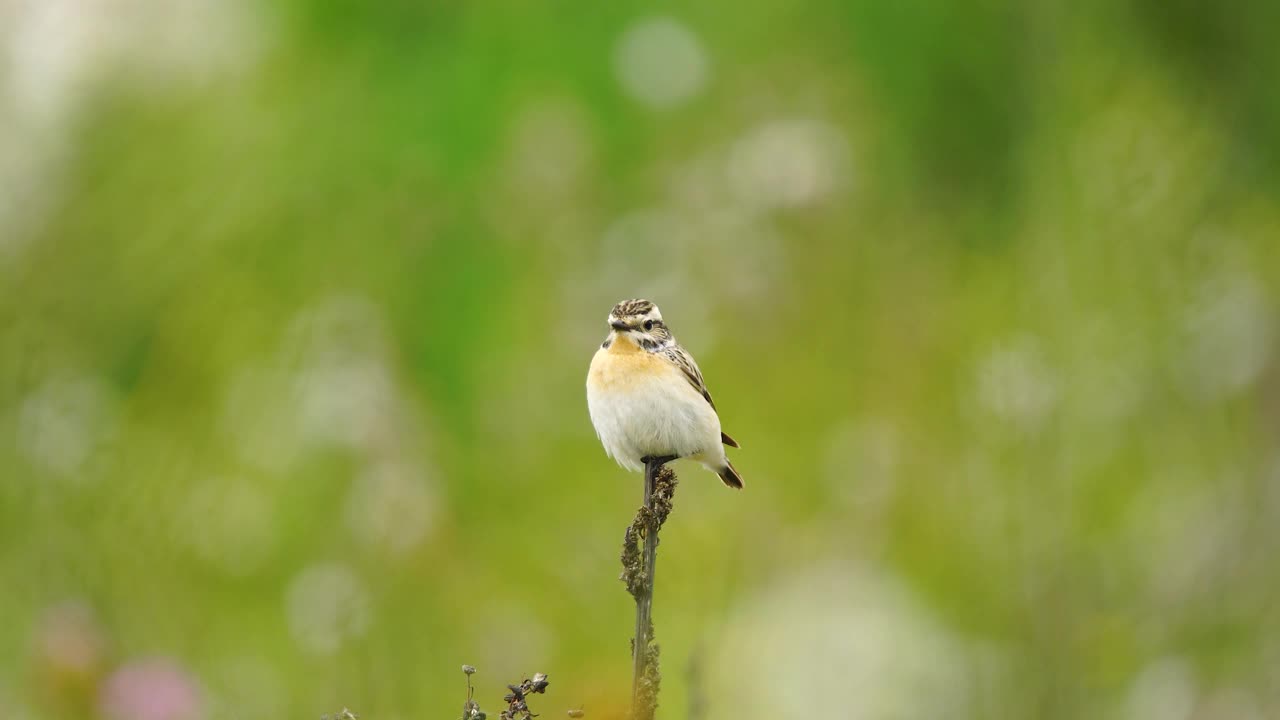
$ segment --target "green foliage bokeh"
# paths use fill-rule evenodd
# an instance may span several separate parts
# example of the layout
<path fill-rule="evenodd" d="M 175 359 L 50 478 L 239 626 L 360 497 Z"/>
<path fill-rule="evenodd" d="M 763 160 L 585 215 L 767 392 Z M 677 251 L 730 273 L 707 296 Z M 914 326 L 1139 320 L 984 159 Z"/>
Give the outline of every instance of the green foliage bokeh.
<path fill-rule="evenodd" d="M 639 499 L 640 483 L 604 457 L 586 415 L 583 380 L 612 302 L 649 296 L 703 366 L 747 484 L 736 494 L 696 466 L 678 466 L 682 483 L 661 544 L 656 614 L 665 672 L 660 718 L 705 705 L 709 717 L 924 717 L 910 696 L 943 682 L 948 717 L 1149 717 L 1156 706 L 1208 717 L 1265 717 L 1280 704 L 1278 404 L 1280 324 L 1280 102 L 1275 3 L 755 3 L 660 10 L 700 42 L 708 77 L 694 95 L 669 107 L 646 106 L 619 83 L 619 39 L 655 12 L 638 4 L 289 2 L 242 7 L 246 56 L 222 71 L 156 84 L 132 64 L 99 76 L 84 94 L 34 221 L 0 230 L 0 398 L 0 697 L 29 718 L 97 716 L 96 684 L 131 658 L 168 657 L 199 682 L 205 717 L 313 717 L 348 705 L 370 719 L 452 716 L 465 698 L 459 665 L 471 662 L 481 702 L 537 670 L 550 674 L 547 717 L 584 705 L 589 717 L 621 717 L 628 696 L 630 600 L 617 579 L 621 534 Z M 94 659 L 76 685 L 49 644 L 69 606 Z M 795 651 L 813 633 L 831 641 Z"/>

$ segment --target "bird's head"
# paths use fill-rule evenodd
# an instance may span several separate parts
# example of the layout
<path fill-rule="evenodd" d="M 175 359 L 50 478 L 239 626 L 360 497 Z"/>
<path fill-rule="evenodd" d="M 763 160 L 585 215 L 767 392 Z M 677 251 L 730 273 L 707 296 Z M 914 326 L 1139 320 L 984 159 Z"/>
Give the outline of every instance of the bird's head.
<path fill-rule="evenodd" d="M 652 302 L 642 299 L 633 299 L 620 302 L 614 306 L 607 318 L 611 330 L 609 341 L 622 337 L 647 350 L 656 350 L 672 341 L 672 335 L 663 320 L 660 310 Z"/>

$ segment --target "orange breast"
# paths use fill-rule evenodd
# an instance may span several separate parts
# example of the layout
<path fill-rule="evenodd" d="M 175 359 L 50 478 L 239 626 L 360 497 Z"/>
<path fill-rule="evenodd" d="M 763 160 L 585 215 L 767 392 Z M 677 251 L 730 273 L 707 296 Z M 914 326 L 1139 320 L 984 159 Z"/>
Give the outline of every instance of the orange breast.
<path fill-rule="evenodd" d="M 616 337 L 609 348 L 602 348 L 594 355 L 589 373 L 589 380 L 599 389 L 605 391 L 625 391 L 633 389 L 639 384 L 651 381 L 674 370 L 673 366 L 655 354 L 644 351 L 634 343 L 624 337 Z"/>

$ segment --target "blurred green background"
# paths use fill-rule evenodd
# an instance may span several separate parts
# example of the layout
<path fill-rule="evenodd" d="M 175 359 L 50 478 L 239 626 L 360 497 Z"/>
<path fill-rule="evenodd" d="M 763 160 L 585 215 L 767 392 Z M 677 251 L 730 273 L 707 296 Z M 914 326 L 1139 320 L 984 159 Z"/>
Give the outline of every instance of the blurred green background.
<path fill-rule="evenodd" d="M 533 706 L 549 719 L 581 706 L 590 718 L 621 718 L 629 695 L 631 601 L 617 578 L 621 534 L 640 499 L 640 480 L 606 459 L 587 419 L 583 380 L 612 303 L 638 295 L 654 300 L 707 375 L 748 487 L 736 494 L 688 464 L 661 545 L 655 613 L 665 675 L 660 718 L 1024 718 L 1245 719 L 1280 717 L 1280 314 L 1280 54 L 1273 49 L 1280 5 L 1267 2 L 755 2 L 699 7 L 553 3 L 303 2 L 7 0 L 0 5 L 0 704 L 8 718 L 148 720 L 313 717 L 349 706 L 368 720 L 456 717 L 466 694 L 460 664 L 477 664 L 477 697 L 494 718 L 506 683 L 546 671 L 553 685 Z"/>

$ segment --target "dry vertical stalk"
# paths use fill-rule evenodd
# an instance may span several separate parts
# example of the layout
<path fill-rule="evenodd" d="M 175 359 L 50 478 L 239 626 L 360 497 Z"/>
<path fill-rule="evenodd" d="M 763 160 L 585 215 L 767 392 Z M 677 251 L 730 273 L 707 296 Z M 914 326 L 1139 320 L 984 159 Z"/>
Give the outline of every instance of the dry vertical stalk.
<path fill-rule="evenodd" d="M 471 675 L 477 672 L 474 666 L 463 664 L 462 669 L 467 679 L 467 699 L 464 705 L 461 720 L 486 720 L 486 715 L 480 708 L 479 704 L 474 699 L 474 689 L 471 682 Z"/>
<path fill-rule="evenodd" d="M 674 472 L 665 465 L 676 457 L 645 458 L 644 502 L 625 532 L 621 558 L 623 566 L 622 579 L 636 602 L 635 634 L 632 641 L 633 677 L 632 720 L 652 720 L 657 704 L 657 696 L 661 678 L 658 665 L 659 649 L 654 637 L 651 611 L 659 530 L 671 511 L 674 493 L 678 481 Z"/>

